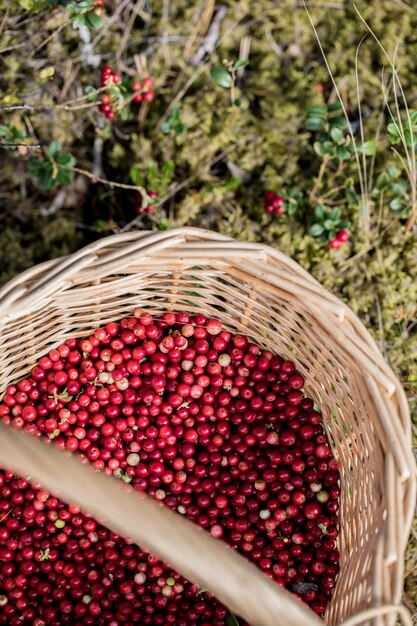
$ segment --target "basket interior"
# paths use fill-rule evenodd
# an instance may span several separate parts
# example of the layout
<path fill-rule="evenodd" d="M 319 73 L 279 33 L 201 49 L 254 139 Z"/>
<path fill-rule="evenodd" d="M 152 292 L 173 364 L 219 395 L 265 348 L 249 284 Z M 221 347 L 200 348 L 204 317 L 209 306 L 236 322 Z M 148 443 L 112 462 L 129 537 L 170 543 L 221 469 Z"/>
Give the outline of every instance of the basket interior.
<path fill-rule="evenodd" d="M 90 333 L 92 329 L 130 313 L 139 305 L 157 314 L 169 310 L 202 311 L 221 320 L 228 329 L 246 334 L 254 341 L 275 352 L 293 359 L 306 379 L 306 390 L 323 412 L 326 430 L 331 439 L 334 455 L 340 461 L 342 479 L 340 548 L 342 555 L 341 572 L 325 619 L 331 626 L 375 603 L 375 597 L 382 597 L 388 591 L 378 587 L 375 573 L 378 556 L 378 538 L 384 526 L 383 478 L 380 469 L 383 465 L 383 450 L 374 426 L 374 409 L 363 381 L 363 373 L 311 314 L 308 301 L 293 298 L 278 288 L 270 289 L 266 282 L 251 281 L 248 273 L 234 272 L 230 266 L 209 261 L 204 265 L 184 265 L 179 269 L 154 259 L 152 263 L 134 264 L 119 274 L 107 274 L 99 279 L 83 278 L 39 303 L 31 312 L 7 324 L 3 330 L 0 340 L 1 393 L 7 385 L 25 375 L 41 355 L 67 338 Z"/>

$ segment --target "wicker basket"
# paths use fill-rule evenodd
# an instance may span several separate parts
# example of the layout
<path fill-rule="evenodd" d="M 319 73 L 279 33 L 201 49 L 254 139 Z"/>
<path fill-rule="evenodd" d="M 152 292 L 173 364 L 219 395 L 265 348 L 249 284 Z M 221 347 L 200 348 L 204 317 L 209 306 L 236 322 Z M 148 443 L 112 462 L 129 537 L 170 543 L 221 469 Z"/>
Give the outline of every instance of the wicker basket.
<path fill-rule="evenodd" d="M 127 233 L 103 239 L 70 256 L 40 264 L 8 283 L 0 292 L 0 393 L 12 382 L 28 373 L 37 359 L 66 338 L 88 334 L 92 328 L 124 316 L 139 306 L 156 313 L 171 310 L 203 311 L 220 319 L 228 329 L 244 333 L 270 350 L 290 356 L 307 380 L 307 391 L 323 410 L 326 429 L 341 467 L 341 571 L 326 617 L 327 624 L 391 626 L 400 616 L 406 624 L 411 620 L 401 605 L 403 558 L 415 502 L 415 469 L 411 449 L 411 425 L 407 401 L 402 388 L 362 324 L 347 306 L 322 288 L 308 273 L 285 255 L 263 245 L 238 242 L 218 234 L 198 229 L 184 228 L 161 233 Z M 91 472 L 62 453 L 2 426 L 0 441 L 0 463 L 29 472 L 66 499 L 77 500 L 109 525 L 165 558 L 182 573 L 203 585 L 254 626 L 268 625 L 313 626 L 320 623 L 311 611 L 225 546 L 174 513 L 133 492 L 129 494 L 108 478 Z"/>

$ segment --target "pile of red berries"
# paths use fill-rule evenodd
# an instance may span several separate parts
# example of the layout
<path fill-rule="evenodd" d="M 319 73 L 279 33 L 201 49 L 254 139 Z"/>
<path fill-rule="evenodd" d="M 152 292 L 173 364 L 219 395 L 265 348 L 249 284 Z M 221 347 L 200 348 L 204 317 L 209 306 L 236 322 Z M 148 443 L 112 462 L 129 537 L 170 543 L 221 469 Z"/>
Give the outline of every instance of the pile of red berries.
<path fill-rule="evenodd" d="M 132 89 L 134 93 L 133 99 L 135 103 L 139 103 L 143 101 L 147 102 L 151 102 L 155 96 L 155 92 L 152 87 L 153 87 L 153 79 L 150 77 L 146 77 L 141 81 L 143 82 L 135 81 L 132 84 Z"/>
<path fill-rule="evenodd" d="M 0 420 L 32 435 L 48 438 L 60 448 L 79 454 L 98 470 L 117 477 L 188 518 L 238 551 L 280 585 L 290 590 L 320 615 L 324 613 L 337 577 L 340 555 L 334 543 L 338 535 L 339 472 L 322 425 L 322 415 L 302 392 L 304 379 L 292 362 L 259 347 L 244 336 L 224 330 L 221 323 L 202 314 L 166 313 L 158 320 L 142 310 L 135 310 L 134 316 L 95 330 L 88 338 L 70 339 L 40 359 L 28 377 L 8 387 L 0 407 Z M 138 624 L 189 626 L 226 626 L 228 610 L 215 599 L 186 580 L 160 560 L 103 527 L 75 504 L 66 505 L 32 480 L 20 478 L 5 470 L 0 475 L 0 624 L 16 625 L 29 622 L 35 626 L 88 625 L 131 626 Z"/>
<path fill-rule="evenodd" d="M 136 213 L 139 215 L 146 213 L 150 213 L 154 211 L 156 207 L 154 204 L 147 204 L 147 206 L 143 206 L 143 196 L 139 191 L 136 196 L 135 207 Z M 157 193 L 152 191 L 148 191 L 147 194 L 149 198 L 157 198 Z"/>
<path fill-rule="evenodd" d="M 285 202 L 283 197 L 279 196 L 275 192 L 271 191 L 267 191 L 264 196 L 264 208 L 265 212 L 270 213 L 275 213 L 273 214 L 281 215 L 285 213 L 283 206 Z"/>
<path fill-rule="evenodd" d="M 119 84 L 121 81 L 121 77 L 119 73 L 112 70 L 111 66 L 103 66 L 101 73 L 101 86 L 105 87 Z M 104 93 L 101 97 L 100 109 L 108 119 L 114 119 L 117 114 L 117 108 L 116 104 L 109 94 Z"/>
<path fill-rule="evenodd" d="M 350 235 L 348 231 L 344 229 L 338 231 L 333 239 L 329 240 L 328 244 L 327 244 L 330 248 L 335 249 L 337 249 L 343 246 L 350 239 Z"/>

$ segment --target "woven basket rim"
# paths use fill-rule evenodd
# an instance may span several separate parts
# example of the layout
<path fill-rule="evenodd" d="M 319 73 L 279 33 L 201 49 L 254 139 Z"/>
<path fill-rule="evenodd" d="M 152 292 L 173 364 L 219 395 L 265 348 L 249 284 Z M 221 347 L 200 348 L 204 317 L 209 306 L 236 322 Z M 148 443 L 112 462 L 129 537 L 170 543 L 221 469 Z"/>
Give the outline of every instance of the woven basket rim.
<path fill-rule="evenodd" d="M 91 277 L 92 267 L 103 277 L 114 273 L 123 274 L 123 267 L 127 265 L 131 256 L 140 254 L 141 259 L 164 258 L 179 271 L 190 264 L 195 257 L 216 258 L 216 262 L 227 268 L 229 263 L 237 273 L 246 271 L 264 286 L 278 284 L 289 290 L 303 290 L 311 300 L 311 313 L 319 320 L 330 318 L 329 333 L 336 341 L 351 341 L 350 349 L 357 357 L 366 374 L 370 392 L 383 417 L 388 439 L 393 437 L 391 421 L 395 422 L 394 417 L 387 414 L 385 400 L 395 399 L 398 406 L 398 418 L 401 413 L 404 432 L 394 431 L 393 450 L 394 460 L 397 464 L 396 479 L 407 487 L 408 504 L 403 536 L 407 534 L 411 525 L 412 505 L 416 491 L 416 471 L 414 458 L 411 451 L 411 427 L 408 423 L 409 413 L 406 397 L 399 381 L 384 359 L 377 345 L 364 325 L 348 306 L 328 291 L 296 262 L 277 250 L 265 244 L 239 241 L 215 232 L 197 228 L 188 227 L 159 232 L 144 231 L 115 234 L 96 241 L 72 254 L 45 262 L 28 269 L 4 285 L 0 290 L 0 328 L 4 328 L 38 307 L 44 298 L 53 298 L 54 293 L 64 292 L 83 278 L 87 284 Z M 385 605 L 376 608 L 376 617 L 397 612 L 407 624 L 408 617 L 400 606 Z M 276 269 L 266 268 L 268 259 L 283 263 L 288 271 L 287 277 Z M 5 442 L 11 433 L 6 433 L 0 444 L 0 458 L 5 459 Z M 360 622 L 360 614 L 345 621 L 350 626 Z M 313 625 L 317 622 L 307 614 L 304 623 Z M 402 444 L 396 448 L 398 441 Z"/>

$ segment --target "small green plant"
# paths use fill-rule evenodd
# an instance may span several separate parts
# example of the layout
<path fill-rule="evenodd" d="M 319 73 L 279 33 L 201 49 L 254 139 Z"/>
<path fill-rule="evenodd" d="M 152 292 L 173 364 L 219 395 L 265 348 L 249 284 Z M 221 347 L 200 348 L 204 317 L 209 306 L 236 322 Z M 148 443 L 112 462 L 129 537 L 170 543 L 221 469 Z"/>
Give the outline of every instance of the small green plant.
<path fill-rule="evenodd" d="M 340 207 L 337 206 L 330 209 L 319 203 L 314 209 L 312 214 L 309 219 L 309 231 L 310 235 L 316 238 L 320 238 L 323 243 L 327 243 L 335 239 L 339 232 L 350 227 L 350 222 L 342 218 Z"/>
<path fill-rule="evenodd" d="M 404 120 L 394 119 L 387 127 L 391 143 L 394 145 L 404 142 L 408 148 L 413 149 L 415 153 L 417 150 L 417 111 L 409 111 Z"/>
<path fill-rule="evenodd" d="M 104 15 L 104 11 L 103 7 L 105 3 L 101 0 L 83 0 L 79 1 L 66 2 L 66 8 L 72 20 L 72 25 L 74 29 L 79 29 L 83 27 L 94 29 L 100 28 L 102 24 L 102 16 Z"/>
<path fill-rule="evenodd" d="M 187 129 L 181 118 L 181 111 L 180 107 L 176 106 L 172 110 L 167 118 L 161 126 L 161 130 L 163 134 L 168 134 L 172 132 L 176 135 L 183 133 Z"/>
<path fill-rule="evenodd" d="M 337 159 L 341 161 L 345 161 L 354 158 L 355 150 L 345 117 L 343 115 L 343 110 L 342 106 L 338 101 L 327 106 L 319 104 L 312 105 L 307 111 L 307 116 L 305 122 L 305 128 L 312 132 L 320 132 L 318 139 L 314 142 L 313 147 L 316 153 L 321 157 L 326 157 L 329 159 Z M 356 145 L 356 149 L 363 154 L 367 156 L 373 156 L 376 152 L 376 144 L 374 140 L 369 141 Z"/>
<path fill-rule="evenodd" d="M 16 147 L 16 144 L 22 143 L 22 142 L 26 137 L 26 133 L 23 127 L 19 127 L 13 123 L 12 123 L 7 126 L 0 126 L 0 148 L 7 149 L 12 149 Z"/>
<path fill-rule="evenodd" d="M 69 186 L 73 178 L 73 173 L 70 168 L 75 165 L 75 158 L 69 153 L 62 153 L 59 141 L 52 141 L 42 156 L 33 156 L 29 158 L 28 165 L 29 174 L 35 179 L 36 183 L 40 190 L 46 191 L 58 186 Z"/>
<path fill-rule="evenodd" d="M 395 213 L 400 214 L 408 215 L 407 207 L 410 203 L 409 190 L 409 183 L 405 178 L 401 177 L 401 173 L 398 167 L 392 164 L 378 176 L 374 187 L 372 191 L 372 198 L 389 201 L 389 206 Z"/>
<path fill-rule="evenodd" d="M 149 165 L 144 172 L 141 172 L 138 167 L 132 167 L 130 170 L 130 178 L 135 185 L 144 187 L 150 190 L 158 190 L 158 196 L 162 196 L 165 195 L 173 179 L 175 164 L 173 160 L 167 160 L 160 170 L 156 165 Z"/>
<path fill-rule="evenodd" d="M 241 59 L 236 60 L 238 61 L 225 61 L 224 66 L 213 66 L 210 71 L 210 75 L 213 81 L 222 88 L 230 90 L 230 95 L 232 103 L 239 107 L 240 103 L 240 100 L 235 98 L 235 88 L 237 76 L 237 70 L 247 65 L 249 61 Z"/>
<path fill-rule="evenodd" d="M 305 212 L 306 207 L 306 203 L 305 194 L 296 188 L 290 188 L 288 192 L 284 196 L 283 210 L 287 215 L 292 216 L 296 214 L 300 214 Z"/>

